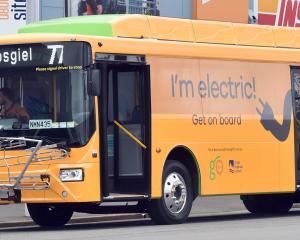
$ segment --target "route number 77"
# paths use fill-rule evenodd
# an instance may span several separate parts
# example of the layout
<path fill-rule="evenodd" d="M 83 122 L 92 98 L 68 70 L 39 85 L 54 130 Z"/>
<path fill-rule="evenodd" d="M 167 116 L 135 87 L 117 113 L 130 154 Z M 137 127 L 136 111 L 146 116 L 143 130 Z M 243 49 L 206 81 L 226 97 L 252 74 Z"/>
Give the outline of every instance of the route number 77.
<path fill-rule="evenodd" d="M 57 54 L 57 53 L 61 55 L 59 55 L 58 64 L 62 64 L 63 62 L 64 46 L 62 45 L 48 45 L 47 48 L 51 50 L 52 50 L 51 56 L 49 61 L 49 65 L 53 65 L 55 60 L 55 58 Z"/>

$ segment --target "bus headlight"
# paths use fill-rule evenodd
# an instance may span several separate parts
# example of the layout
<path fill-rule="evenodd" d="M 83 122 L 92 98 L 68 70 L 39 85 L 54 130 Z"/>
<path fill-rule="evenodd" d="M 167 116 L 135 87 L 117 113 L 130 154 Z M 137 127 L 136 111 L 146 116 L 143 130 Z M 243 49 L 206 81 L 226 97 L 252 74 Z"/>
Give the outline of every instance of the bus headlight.
<path fill-rule="evenodd" d="M 72 182 L 83 181 L 84 179 L 84 173 L 83 169 L 61 169 L 60 172 L 60 180 L 63 182 Z"/>

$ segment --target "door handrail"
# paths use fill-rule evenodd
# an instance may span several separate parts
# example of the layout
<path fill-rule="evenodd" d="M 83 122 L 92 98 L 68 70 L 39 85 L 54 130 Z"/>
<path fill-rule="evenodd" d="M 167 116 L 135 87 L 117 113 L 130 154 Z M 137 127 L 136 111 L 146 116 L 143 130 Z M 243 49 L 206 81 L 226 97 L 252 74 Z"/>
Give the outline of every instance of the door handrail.
<path fill-rule="evenodd" d="M 113 121 L 115 125 L 116 125 L 124 132 L 132 139 L 142 147 L 142 148 L 147 149 L 147 146 L 143 143 L 135 136 L 127 129 L 118 122 L 118 121 L 115 120 Z"/>

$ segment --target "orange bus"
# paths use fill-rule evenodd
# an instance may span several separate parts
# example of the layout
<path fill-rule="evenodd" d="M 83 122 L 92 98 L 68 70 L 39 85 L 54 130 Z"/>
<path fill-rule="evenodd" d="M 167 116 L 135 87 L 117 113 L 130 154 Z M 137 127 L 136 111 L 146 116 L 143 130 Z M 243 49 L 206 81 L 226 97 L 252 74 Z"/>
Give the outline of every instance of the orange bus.
<path fill-rule="evenodd" d="M 184 20 L 136 15 L 105 15 L 51 20 L 26 26 L 21 29 L 18 35 L 0 37 L 0 146 L 2 156 L 0 162 L 0 198 L 2 203 L 11 202 L 27 203 L 29 212 L 34 221 L 41 226 L 60 226 L 68 222 L 74 212 L 103 213 L 147 212 L 156 223 L 164 224 L 181 223 L 187 219 L 194 199 L 199 196 L 238 194 L 251 213 L 287 213 L 294 203 L 300 200 L 298 192 L 300 176 L 299 151 L 300 141 L 300 51 L 299 30 L 295 29 L 203 21 Z M 120 202 L 113 206 L 102 206 L 107 202 Z M 124 207 L 123 202 L 133 202 Z"/>

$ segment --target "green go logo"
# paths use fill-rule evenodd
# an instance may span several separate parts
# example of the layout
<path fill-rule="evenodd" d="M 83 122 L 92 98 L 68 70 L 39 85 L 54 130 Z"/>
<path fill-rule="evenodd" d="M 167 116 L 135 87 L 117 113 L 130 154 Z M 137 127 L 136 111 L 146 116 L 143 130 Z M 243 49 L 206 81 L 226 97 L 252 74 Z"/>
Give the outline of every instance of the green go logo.
<path fill-rule="evenodd" d="M 210 180 L 215 180 L 217 176 L 217 175 L 221 175 L 223 171 L 223 163 L 220 159 L 220 156 L 219 156 L 214 159 L 215 160 L 210 161 Z"/>

